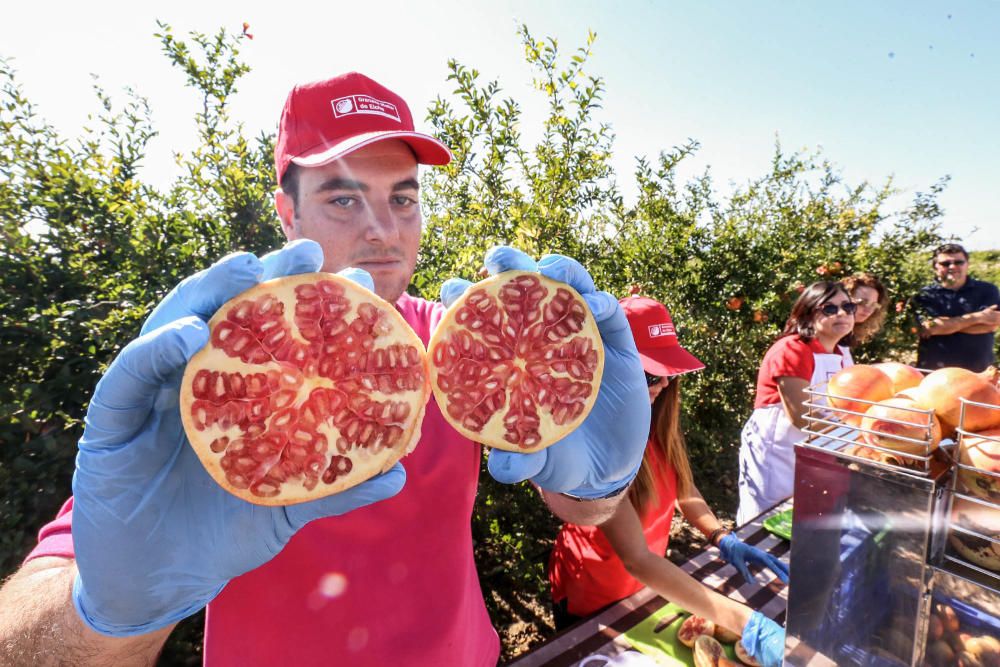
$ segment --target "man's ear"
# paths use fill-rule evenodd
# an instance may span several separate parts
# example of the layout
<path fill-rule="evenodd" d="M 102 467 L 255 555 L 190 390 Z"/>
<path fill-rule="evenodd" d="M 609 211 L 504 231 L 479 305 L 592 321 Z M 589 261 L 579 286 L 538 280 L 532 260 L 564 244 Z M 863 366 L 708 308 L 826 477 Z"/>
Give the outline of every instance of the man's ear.
<path fill-rule="evenodd" d="M 281 222 L 282 229 L 287 239 L 291 241 L 298 238 L 294 222 L 295 210 L 295 204 L 293 198 L 280 189 L 274 192 L 274 202 L 277 213 Z"/>

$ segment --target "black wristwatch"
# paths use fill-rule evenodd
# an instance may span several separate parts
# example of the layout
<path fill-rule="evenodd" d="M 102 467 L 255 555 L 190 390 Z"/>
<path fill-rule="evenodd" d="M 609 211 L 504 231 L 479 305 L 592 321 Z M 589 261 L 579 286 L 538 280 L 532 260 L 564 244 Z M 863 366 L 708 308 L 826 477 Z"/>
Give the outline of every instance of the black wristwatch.
<path fill-rule="evenodd" d="M 584 498 L 565 493 L 560 493 L 559 495 L 578 502 L 586 502 L 609 499 L 616 497 L 626 492 L 631 487 L 631 480 L 621 487 L 603 496 L 595 498 Z"/>
<path fill-rule="evenodd" d="M 718 546 L 715 539 L 719 538 L 724 537 L 725 534 L 730 534 L 731 530 L 724 527 L 720 527 L 712 531 L 708 537 L 708 541 L 711 546 Z"/>

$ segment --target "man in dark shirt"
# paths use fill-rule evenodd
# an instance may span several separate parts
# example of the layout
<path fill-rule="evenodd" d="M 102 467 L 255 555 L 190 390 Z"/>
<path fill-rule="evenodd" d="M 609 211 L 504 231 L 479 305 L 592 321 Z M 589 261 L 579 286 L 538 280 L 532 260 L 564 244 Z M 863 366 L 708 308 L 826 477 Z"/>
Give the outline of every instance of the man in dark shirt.
<path fill-rule="evenodd" d="M 920 324 L 917 367 L 928 369 L 955 366 L 979 372 L 995 362 L 994 345 L 994 333 L 1000 326 L 1000 292 L 995 285 L 968 277 L 968 252 L 959 244 L 944 244 L 933 252 L 933 261 L 936 283 L 923 288 L 915 299 L 917 315 Z"/>

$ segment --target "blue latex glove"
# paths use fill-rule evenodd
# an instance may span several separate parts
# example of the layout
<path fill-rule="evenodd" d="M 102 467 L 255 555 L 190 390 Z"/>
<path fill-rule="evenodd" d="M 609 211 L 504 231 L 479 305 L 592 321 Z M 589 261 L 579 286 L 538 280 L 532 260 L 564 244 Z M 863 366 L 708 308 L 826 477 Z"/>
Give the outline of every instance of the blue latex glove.
<path fill-rule="evenodd" d="M 739 540 L 734 534 L 730 533 L 724 536 L 719 544 L 720 555 L 726 562 L 734 566 L 748 583 L 754 580 L 747 565 L 752 564 L 771 569 L 783 583 L 788 583 L 788 566 L 777 558 L 755 547 L 746 544 Z"/>
<path fill-rule="evenodd" d="M 146 633 L 178 621 L 204 607 L 233 578 L 259 566 L 274 557 L 300 528 L 313 519 L 340 514 L 396 494 L 404 484 L 406 474 L 399 464 L 387 472 L 347 491 L 315 501 L 284 507 L 255 506 L 228 493 L 210 478 L 185 438 L 178 406 L 179 387 L 186 361 L 204 345 L 210 335 L 205 321 L 226 301 L 266 278 L 320 270 L 323 252 L 313 241 L 296 241 L 260 260 L 250 253 L 233 254 L 179 284 L 154 310 L 139 336 L 122 350 L 99 382 L 88 410 L 74 475 L 73 535 L 78 572 L 72 595 L 78 613 L 89 627 L 106 635 L 125 636 Z M 371 289 L 371 277 L 357 269 L 343 273 Z"/>
<path fill-rule="evenodd" d="M 743 629 L 741 643 L 746 652 L 764 667 L 782 667 L 785 644 L 785 629 L 759 612 L 754 611 Z"/>
<path fill-rule="evenodd" d="M 590 275 L 577 261 L 558 255 L 547 255 L 537 263 L 518 249 L 500 245 L 486 253 L 485 265 L 491 275 L 508 270 L 538 271 L 548 277 L 568 284 L 582 295 L 594 315 L 604 344 L 605 364 L 599 393 L 593 409 L 578 429 L 555 444 L 539 452 L 524 454 L 495 449 L 489 453 L 488 467 L 492 476 L 502 483 L 514 483 L 529 479 L 546 490 L 587 499 L 601 498 L 627 486 L 638 472 L 649 433 L 650 407 L 647 388 L 640 360 L 626 317 L 615 298 L 606 292 L 598 292 Z M 451 279 L 441 287 L 441 300 L 449 307 L 472 284 L 465 280 Z"/>

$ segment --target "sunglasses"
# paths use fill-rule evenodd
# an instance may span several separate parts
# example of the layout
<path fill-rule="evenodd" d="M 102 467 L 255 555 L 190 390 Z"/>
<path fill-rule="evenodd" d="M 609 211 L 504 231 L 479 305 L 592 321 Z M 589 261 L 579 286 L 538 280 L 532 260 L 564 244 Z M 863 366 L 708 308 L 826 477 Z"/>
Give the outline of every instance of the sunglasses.
<path fill-rule="evenodd" d="M 854 303 L 858 308 L 863 307 L 876 310 L 881 307 L 877 301 L 869 301 L 862 299 L 855 299 Z"/>
<path fill-rule="evenodd" d="M 644 371 L 645 376 L 648 388 L 657 384 L 665 377 L 667 377 L 668 381 L 670 376 L 656 376 Z"/>
<path fill-rule="evenodd" d="M 857 304 L 850 302 L 846 302 L 841 304 L 827 303 L 823 304 L 819 309 L 822 314 L 826 316 L 834 316 L 841 310 L 848 315 L 853 315 L 857 309 Z"/>
<path fill-rule="evenodd" d="M 937 262 L 941 267 L 948 268 L 954 266 L 958 267 L 966 264 L 966 260 L 945 260 Z"/>

